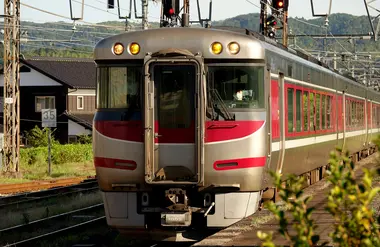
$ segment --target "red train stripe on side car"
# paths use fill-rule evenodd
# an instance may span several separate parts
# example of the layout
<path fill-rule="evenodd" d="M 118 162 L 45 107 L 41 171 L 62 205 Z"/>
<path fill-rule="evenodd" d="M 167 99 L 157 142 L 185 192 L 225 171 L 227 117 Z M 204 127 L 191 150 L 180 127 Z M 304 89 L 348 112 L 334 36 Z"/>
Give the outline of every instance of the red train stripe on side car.
<path fill-rule="evenodd" d="M 242 138 L 250 135 L 254 133 L 264 125 L 265 121 L 210 121 L 205 122 L 205 143 L 225 141 Z M 144 142 L 143 129 L 143 121 L 95 121 L 95 127 L 101 134 L 111 138 L 128 141 L 140 142 Z M 194 143 L 194 125 L 192 128 L 184 129 L 179 128 L 177 129 L 165 129 L 161 128 L 160 138 L 156 139 L 156 144 L 159 140 L 160 143 Z"/>
<path fill-rule="evenodd" d="M 127 170 L 134 170 L 137 168 L 137 164 L 135 161 L 127 160 L 115 159 L 109 158 L 95 157 L 94 159 L 94 163 L 95 167 L 113 168 Z"/>
<path fill-rule="evenodd" d="M 266 157 L 254 157 L 252 158 L 233 159 L 229 160 L 220 160 L 215 162 L 213 166 L 215 170 L 221 171 L 226 170 L 230 170 L 247 168 L 260 167 L 264 167 L 266 163 Z"/>

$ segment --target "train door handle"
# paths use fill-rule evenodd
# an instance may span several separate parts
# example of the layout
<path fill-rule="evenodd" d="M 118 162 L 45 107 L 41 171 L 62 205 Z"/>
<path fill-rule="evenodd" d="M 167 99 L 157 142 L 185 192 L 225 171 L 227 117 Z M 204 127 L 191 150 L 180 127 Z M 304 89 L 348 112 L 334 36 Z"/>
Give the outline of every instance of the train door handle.
<path fill-rule="evenodd" d="M 155 133 L 154 136 L 155 138 L 162 137 L 162 135 L 160 135 L 157 133 Z"/>

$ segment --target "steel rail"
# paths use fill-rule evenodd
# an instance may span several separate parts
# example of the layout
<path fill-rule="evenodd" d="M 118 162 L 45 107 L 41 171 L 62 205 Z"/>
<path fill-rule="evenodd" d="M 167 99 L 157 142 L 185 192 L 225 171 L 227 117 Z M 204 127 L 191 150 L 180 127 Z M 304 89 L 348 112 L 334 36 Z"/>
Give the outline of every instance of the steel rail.
<path fill-rule="evenodd" d="M 10 227 L 3 229 L 0 230 L 0 236 L 9 236 L 12 232 L 21 233 L 23 228 L 26 228 L 35 226 L 39 224 L 47 224 L 50 220 L 55 220 L 79 213 L 82 213 L 90 210 L 99 209 L 103 207 L 105 205 L 102 203 L 94 205 L 84 208 L 78 209 L 60 214 L 41 219 L 30 222 L 26 224 L 23 224 Z M 12 246 L 15 244 L 25 243 L 34 240 L 47 236 L 70 229 L 74 228 L 72 227 L 80 226 L 84 224 L 105 218 L 105 216 L 101 216 L 101 217 L 83 222 L 58 230 L 46 233 L 20 241 L 5 246 Z"/>
<path fill-rule="evenodd" d="M 60 196 L 65 196 L 73 194 L 87 192 L 96 190 L 99 187 L 95 184 L 98 182 L 89 182 L 85 184 L 74 185 L 51 189 L 35 192 L 27 193 L 19 195 L 15 195 L 13 196 L 0 198 L 0 209 L 10 206 L 15 205 L 26 203 L 35 202 L 52 198 Z M 92 187 L 88 188 L 85 187 L 94 185 L 96 185 Z M 70 189 L 72 191 L 66 191 Z"/>

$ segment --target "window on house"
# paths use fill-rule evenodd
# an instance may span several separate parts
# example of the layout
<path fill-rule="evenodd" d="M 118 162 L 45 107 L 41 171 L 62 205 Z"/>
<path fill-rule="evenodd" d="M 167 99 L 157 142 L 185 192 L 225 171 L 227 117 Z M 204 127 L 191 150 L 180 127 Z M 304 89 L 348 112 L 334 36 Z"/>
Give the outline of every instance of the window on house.
<path fill-rule="evenodd" d="M 35 111 L 37 112 L 41 112 L 42 109 L 54 109 L 55 107 L 55 97 L 53 96 L 36 96 L 35 99 Z"/>
<path fill-rule="evenodd" d="M 77 96 L 77 109 L 84 109 L 84 107 L 83 96 Z"/>

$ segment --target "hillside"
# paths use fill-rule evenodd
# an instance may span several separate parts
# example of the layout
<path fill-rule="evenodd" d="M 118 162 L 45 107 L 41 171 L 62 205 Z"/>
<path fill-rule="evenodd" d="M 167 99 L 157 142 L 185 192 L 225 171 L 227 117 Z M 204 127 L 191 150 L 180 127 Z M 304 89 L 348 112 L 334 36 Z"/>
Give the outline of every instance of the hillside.
<path fill-rule="evenodd" d="M 118 21 L 106 22 L 98 23 L 97 26 L 90 26 L 78 24 L 74 27 L 72 24 L 64 22 L 44 23 L 36 23 L 22 21 L 22 36 L 23 40 L 21 50 L 24 57 L 37 56 L 79 57 L 91 57 L 94 45 L 103 38 L 112 35 L 125 32 L 125 23 Z M 354 16 L 346 14 L 334 14 L 329 17 L 330 30 L 332 34 L 365 34 L 371 31 L 367 16 Z M 324 34 L 324 29 L 306 24 L 323 25 L 325 20 L 323 18 L 308 20 L 301 18 L 289 18 L 290 28 L 293 34 Z M 216 21 L 211 24 L 214 26 L 230 26 L 247 28 L 255 31 L 259 31 L 259 13 L 241 15 L 221 21 Z M 314 39 L 309 37 L 298 37 L 296 40 L 297 45 L 304 49 L 323 50 L 323 40 Z M 357 40 L 356 45 L 357 51 L 376 51 L 380 50 L 380 42 Z M 341 43 L 348 51 L 353 51 L 354 47 L 348 40 L 339 39 L 340 44 L 331 39 L 327 43 L 329 50 L 342 51 Z M 140 24 L 136 23 L 130 23 L 129 28 L 134 29 L 138 29 Z M 158 23 L 150 23 L 153 28 L 158 27 Z M 290 40 L 291 45 L 294 40 Z"/>

